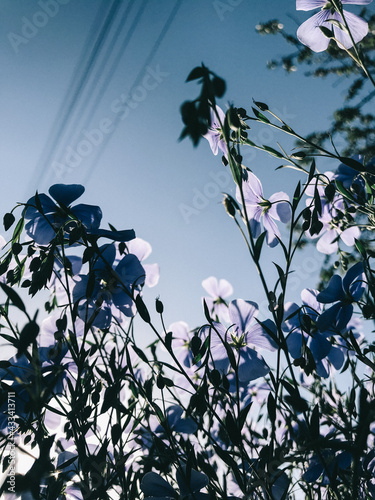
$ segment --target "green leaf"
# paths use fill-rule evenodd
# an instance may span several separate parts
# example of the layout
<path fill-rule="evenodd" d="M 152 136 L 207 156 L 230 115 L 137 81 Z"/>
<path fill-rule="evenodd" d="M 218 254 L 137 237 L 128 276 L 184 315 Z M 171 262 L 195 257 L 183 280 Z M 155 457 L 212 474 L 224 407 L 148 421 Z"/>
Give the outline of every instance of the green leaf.
<path fill-rule="evenodd" d="M 363 244 L 360 240 L 356 239 L 355 240 L 355 245 L 358 251 L 365 260 L 367 258 L 367 254 L 365 248 Z"/>
<path fill-rule="evenodd" d="M 293 211 L 296 209 L 300 200 L 301 188 L 301 182 L 299 181 L 297 185 L 293 196 L 293 200 L 292 205 Z"/>
<path fill-rule="evenodd" d="M 286 280 L 286 276 L 283 270 L 279 265 L 274 262 L 273 263 L 277 270 L 279 276 L 280 282 L 281 285 L 283 289 L 285 288 Z"/>
<path fill-rule="evenodd" d="M 201 361 L 201 360 L 205 354 L 209 345 L 210 340 L 210 336 L 208 336 L 203 343 L 197 355 L 193 357 L 192 364 L 194 365 Z"/>
<path fill-rule="evenodd" d="M 143 362 L 148 363 L 147 357 L 146 356 L 143 350 L 139 348 L 134 344 L 132 344 L 132 348 Z"/>
<path fill-rule="evenodd" d="M 12 239 L 13 241 L 14 242 L 18 240 L 22 232 L 24 225 L 24 218 L 22 217 L 18 222 L 14 230 Z"/>
<path fill-rule="evenodd" d="M 25 313 L 26 313 L 25 305 L 20 297 L 14 290 L 4 283 L 0 282 L 0 286 L 13 304 L 15 306 L 19 309 Z"/>
<path fill-rule="evenodd" d="M 316 168 L 316 166 L 315 159 L 313 159 L 310 167 L 308 179 L 308 183 L 311 182 L 311 181 L 315 174 Z"/>
<path fill-rule="evenodd" d="M 29 346 L 35 341 L 39 332 L 39 326 L 35 321 L 31 321 L 25 325 L 20 334 L 18 345 L 17 358 L 24 354 Z"/>
<path fill-rule="evenodd" d="M 197 66 L 199 67 L 195 67 L 189 74 L 186 80 L 186 82 L 192 81 L 197 79 L 202 78 L 206 75 L 207 75 L 207 68 L 203 66 Z"/>
<path fill-rule="evenodd" d="M 274 398 L 272 393 L 270 391 L 267 401 L 267 409 L 269 418 L 272 423 L 274 423 L 276 420 L 276 403 L 275 398 Z"/>
<path fill-rule="evenodd" d="M 363 164 L 352 158 L 346 157 L 341 157 L 339 158 L 341 162 L 353 169 L 360 172 L 364 172 L 367 170 L 366 169 L 363 165 Z"/>
<path fill-rule="evenodd" d="M 266 237 L 267 231 L 262 232 L 260 235 L 257 239 L 254 248 L 254 259 L 257 263 L 258 262 L 260 257 L 261 251 L 265 237 Z"/>
<path fill-rule="evenodd" d="M 121 426 L 119 423 L 115 423 L 111 428 L 111 436 L 114 447 L 115 446 L 119 440 L 121 436 L 122 432 Z"/>
<path fill-rule="evenodd" d="M 282 154 L 273 148 L 269 146 L 263 145 L 262 144 L 263 149 L 271 155 L 279 159 L 283 159 L 284 157 Z"/>
<path fill-rule="evenodd" d="M 329 29 L 323 26 L 318 26 L 322 33 L 328 38 L 334 38 L 334 34 L 333 34 L 332 30 Z"/>
<path fill-rule="evenodd" d="M 320 405 L 316 404 L 312 412 L 310 422 L 310 431 L 312 440 L 318 440 L 320 436 L 319 429 L 320 422 L 319 421 L 319 415 L 320 417 L 319 410 L 319 406 Z"/>
<path fill-rule="evenodd" d="M 112 385 L 108 387 L 107 387 L 105 391 L 104 398 L 100 413 L 102 414 L 107 412 L 109 408 L 114 407 L 116 406 L 118 399 L 118 389 L 117 385 Z"/>
<path fill-rule="evenodd" d="M 258 101 L 255 101 L 253 98 L 253 103 L 262 111 L 268 111 L 269 109 L 268 105 L 262 102 Z"/>
<path fill-rule="evenodd" d="M 224 80 L 222 78 L 218 77 L 214 77 L 212 81 L 212 83 L 214 91 L 215 96 L 221 98 L 225 94 L 226 88 L 226 84 Z"/>
<path fill-rule="evenodd" d="M 252 406 L 253 402 L 250 402 L 249 404 L 240 411 L 239 420 L 240 430 L 241 430 L 246 422 L 247 416 Z"/>
<path fill-rule="evenodd" d="M 136 303 L 137 310 L 141 318 L 147 323 L 151 323 L 151 320 L 150 315 L 146 306 L 141 296 L 141 295 L 138 294 L 135 300 L 135 305 Z"/>
<path fill-rule="evenodd" d="M 230 439 L 235 446 L 239 444 L 241 441 L 241 433 L 235 420 L 231 412 L 228 410 L 226 414 L 225 425 L 225 429 Z"/>
<path fill-rule="evenodd" d="M 254 108 L 252 108 L 252 110 L 254 114 L 258 119 L 259 120 L 264 123 L 269 124 L 271 123 L 269 119 L 256 109 Z"/>
<path fill-rule="evenodd" d="M 356 199 L 354 197 L 343 185 L 341 181 L 336 180 L 335 182 L 338 190 L 345 198 L 355 203 L 356 203 Z"/>

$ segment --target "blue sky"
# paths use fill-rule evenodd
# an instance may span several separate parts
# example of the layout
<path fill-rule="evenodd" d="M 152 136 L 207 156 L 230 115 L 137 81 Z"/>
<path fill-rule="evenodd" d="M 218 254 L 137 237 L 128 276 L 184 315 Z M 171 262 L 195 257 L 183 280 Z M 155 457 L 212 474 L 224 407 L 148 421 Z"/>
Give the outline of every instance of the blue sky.
<path fill-rule="evenodd" d="M 205 140 L 195 150 L 189 140 L 178 141 L 182 126 L 178 108 L 184 100 L 196 97 L 199 90 L 195 83 L 184 83 L 190 69 L 203 63 L 226 80 L 228 90 L 220 104 L 224 108 L 229 101 L 250 110 L 253 99 L 265 102 L 303 135 L 327 127 L 332 113 L 341 102 L 345 81 L 307 79 L 301 70 L 290 75 L 266 69 L 266 61 L 286 55 L 291 49 L 281 37 L 261 37 L 254 28 L 259 22 L 277 18 L 292 33 L 310 13 L 296 12 L 294 0 L 152 1 L 136 0 L 115 3 L 113 26 L 91 60 L 91 73 L 84 73 L 96 36 L 113 2 L 106 0 L 3 0 L 0 4 L 0 29 L 1 85 L 0 148 L 3 173 L 0 202 L 1 213 L 8 211 L 16 201 L 26 201 L 35 191 L 44 192 L 54 183 L 83 183 L 87 189 L 81 201 L 102 206 L 105 223 L 110 222 L 119 229 L 134 228 L 138 236 L 150 242 L 154 250 L 148 261 L 159 263 L 161 274 L 159 285 L 145 293 L 151 305 L 158 294 L 165 304 L 166 324 L 183 319 L 193 328 L 204 321 L 200 300 L 203 293 L 201 281 L 211 275 L 229 280 L 234 287 L 234 298 L 261 301 L 260 287 L 238 232 L 221 205 L 221 191 L 234 192 L 228 172 L 212 154 Z M 278 161 L 259 152 L 245 151 L 245 162 L 263 182 L 265 195 L 282 189 L 292 195 L 298 176 L 290 171 L 275 171 Z M 305 286 L 314 287 L 322 256 L 315 253 L 298 257 L 292 296 Z M 280 137 L 265 127 L 251 130 L 249 137 L 255 141 L 274 146 L 277 140 L 288 149 L 293 145 L 288 137 Z M 267 273 L 273 274 L 271 260 L 281 261 L 277 248 L 265 256 Z"/>

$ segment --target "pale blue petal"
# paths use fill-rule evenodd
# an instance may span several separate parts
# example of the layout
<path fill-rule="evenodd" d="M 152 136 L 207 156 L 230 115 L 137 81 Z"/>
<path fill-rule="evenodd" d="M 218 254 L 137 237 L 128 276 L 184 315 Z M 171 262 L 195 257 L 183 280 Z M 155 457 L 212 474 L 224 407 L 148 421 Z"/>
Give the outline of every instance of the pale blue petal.
<path fill-rule="evenodd" d="M 321 31 L 319 27 L 325 22 L 330 15 L 330 11 L 320 11 L 306 21 L 298 28 L 297 33 L 297 37 L 299 41 L 308 47 L 312 50 L 316 52 L 321 52 L 327 49 L 330 39 L 325 36 Z"/>
<path fill-rule="evenodd" d="M 246 301 L 242 299 L 238 299 L 230 302 L 229 307 L 229 315 L 232 323 L 234 323 L 237 328 L 237 331 L 240 335 L 248 331 L 253 318 L 257 316 L 259 308 L 255 302 L 250 301 Z"/>
<path fill-rule="evenodd" d="M 273 351 L 277 349 L 277 345 L 272 339 L 260 323 L 256 323 L 249 329 L 246 335 L 246 343 L 253 345 L 257 347 Z M 263 323 L 270 331 L 276 335 L 277 331 L 276 325 L 270 320 L 265 320 Z"/>
<path fill-rule="evenodd" d="M 355 42 L 356 43 L 360 42 L 368 33 L 368 23 L 362 19 L 351 12 L 345 11 L 344 14 L 350 31 Z M 334 26 L 334 30 L 335 38 L 347 49 L 351 48 L 353 44 L 349 35 L 345 32 L 339 28 Z M 332 17 L 336 19 L 343 23 L 341 16 L 337 15 Z"/>
<path fill-rule="evenodd" d="M 326 4 L 325 0 L 296 0 L 296 10 L 300 10 L 307 11 L 323 7 Z"/>
<path fill-rule="evenodd" d="M 267 232 L 266 241 L 267 241 L 267 245 L 273 248 L 279 243 L 278 238 L 281 238 L 281 235 L 276 224 L 273 220 L 267 213 L 264 214 L 263 223 L 264 227 Z"/>
<path fill-rule="evenodd" d="M 264 376 L 269 373 L 270 369 L 262 357 L 254 350 L 250 348 L 242 348 L 240 351 L 240 361 L 238 369 L 238 375 L 239 381 L 244 382 L 248 382 Z"/>

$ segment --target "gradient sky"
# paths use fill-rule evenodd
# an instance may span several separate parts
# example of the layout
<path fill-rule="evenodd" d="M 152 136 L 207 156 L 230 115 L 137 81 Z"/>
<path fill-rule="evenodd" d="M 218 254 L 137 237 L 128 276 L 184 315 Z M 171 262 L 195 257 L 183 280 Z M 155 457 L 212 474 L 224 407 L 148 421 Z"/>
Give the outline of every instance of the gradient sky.
<path fill-rule="evenodd" d="M 195 83 L 184 83 L 191 69 L 203 63 L 226 80 L 228 91 L 220 104 L 224 108 L 229 101 L 250 110 L 253 99 L 265 102 L 303 135 L 327 127 L 332 113 L 340 105 L 346 84 L 344 80 L 306 78 L 301 70 L 290 75 L 266 69 L 267 61 L 289 53 L 291 47 L 280 37 L 261 37 L 254 28 L 260 22 L 277 17 L 292 34 L 309 13 L 295 11 L 295 0 L 181 0 L 140 0 L 117 2 L 113 26 L 100 45 L 97 36 L 112 4 L 109 0 L 1 0 L 0 5 L 1 108 L 0 123 L 0 146 L 2 169 L 0 206 L 2 215 L 18 201 L 26 201 L 35 191 L 44 192 L 54 183 L 84 183 L 86 190 L 81 202 L 101 205 L 104 223 L 110 222 L 119 229 L 134 228 L 138 236 L 150 242 L 154 250 L 147 262 L 159 262 L 161 274 L 159 286 L 145 293 L 150 305 L 158 294 L 164 303 L 166 324 L 182 319 L 193 327 L 205 321 L 201 308 L 202 280 L 212 275 L 229 280 L 235 288 L 233 298 L 262 301 L 256 274 L 250 263 L 239 233 L 221 205 L 221 191 L 235 192 L 228 173 L 204 140 L 195 150 L 189 140 L 178 141 L 182 126 L 178 108 L 184 100 L 196 97 L 199 90 Z M 275 171 L 279 161 L 259 152 L 244 151 L 245 162 L 262 180 L 266 196 L 282 189 L 292 195 L 298 176 L 290 171 Z M 298 257 L 292 296 L 305 286 L 314 287 L 322 256 L 315 252 Z M 292 144 L 287 136 L 278 136 L 266 127 L 250 131 L 250 137 L 256 142 L 275 146 L 277 140 L 288 149 Z M 267 274 L 273 274 L 271 260 L 282 262 L 278 250 L 266 253 Z"/>

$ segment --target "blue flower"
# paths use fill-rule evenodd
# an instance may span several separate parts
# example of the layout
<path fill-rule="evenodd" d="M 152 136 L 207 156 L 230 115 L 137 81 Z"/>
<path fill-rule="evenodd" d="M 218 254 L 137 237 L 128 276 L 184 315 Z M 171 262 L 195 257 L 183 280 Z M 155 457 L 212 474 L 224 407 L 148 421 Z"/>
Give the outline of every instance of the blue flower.
<path fill-rule="evenodd" d="M 213 326 L 203 328 L 200 333 L 204 336 L 211 335 L 211 353 L 214 363 L 215 368 L 226 373 L 230 365 L 227 348 L 232 349 L 238 354 L 236 361 L 238 364 L 238 378 L 240 382 L 249 382 L 265 375 L 269 372 L 269 368 L 262 356 L 257 353 L 251 346 L 251 345 L 267 349 L 272 351 L 276 349 L 276 345 L 269 335 L 266 328 L 275 333 L 276 329 L 274 323 L 270 320 L 266 320 L 263 324 L 265 328 L 260 324 L 253 321 L 257 315 L 259 309 L 257 303 L 238 299 L 229 303 L 229 314 L 232 326 L 229 330 L 219 323 L 213 323 Z"/>
<path fill-rule="evenodd" d="M 339 469 L 344 470 L 349 468 L 351 464 L 351 454 L 348 452 L 342 452 L 336 455 L 333 450 L 323 450 L 320 455 L 313 455 L 309 462 L 308 468 L 303 475 L 303 479 L 309 483 L 316 482 L 322 475 L 321 482 L 322 485 L 328 485 L 330 482 L 335 480 Z"/>
<path fill-rule="evenodd" d="M 244 201 L 246 206 L 246 210 L 252 234 L 255 239 L 259 237 L 261 233 L 261 219 L 263 222 L 263 226 L 267 236 L 267 244 L 271 247 L 276 246 L 281 238 L 281 234 L 277 226 L 275 221 L 280 221 L 287 224 L 291 219 L 292 213 L 288 195 L 283 192 L 276 192 L 267 199 L 264 198 L 263 189 L 261 182 L 252 172 L 247 172 L 242 186 L 243 190 Z M 238 186 L 236 189 L 236 197 L 239 203 L 242 203 L 242 198 Z"/>
<path fill-rule="evenodd" d="M 180 497 L 174 488 L 158 474 L 154 472 L 150 472 L 146 473 L 141 482 L 141 489 L 145 495 L 145 498 L 149 499 L 168 500 L 182 498 L 185 500 L 202 500 L 211 498 L 208 494 L 199 492 L 208 484 L 208 477 L 204 474 L 199 472 L 194 469 L 191 469 L 188 480 L 186 467 L 182 466 L 182 471 L 177 471 L 176 477 L 180 492 Z"/>
<path fill-rule="evenodd" d="M 80 204 L 70 207 L 71 203 L 81 196 L 85 189 L 82 185 L 76 184 L 68 185 L 60 184 L 56 184 L 50 187 L 49 192 L 52 198 L 43 193 L 37 196 L 41 206 L 42 212 L 38 211 L 37 201 L 35 196 L 29 199 L 26 205 L 25 213 L 25 217 L 28 221 L 25 226 L 27 234 L 39 245 L 48 245 L 55 236 L 57 231 L 63 226 L 66 231 L 72 230 L 76 225 L 75 218 L 82 222 L 88 231 L 97 230 L 101 222 L 102 214 L 100 207 L 84 204 Z"/>
<path fill-rule="evenodd" d="M 285 310 L 285 318 L 283 330 L 289 332 L 286 340 L 289 353 L 294 359 L 305 358 L 306 347 L 308 347 L 314 359 L 317 373 L 321 377 L 328 378 L 330 371 L 329 363 L 333 365 L 336 369 L 340 369 L 344 361 L 344 356 L 343 349 L 332 344 L 329 338 L 338 333 L 331 329 L 320 329 L 318 325 L 319 316 L 322 310 L 322 306 L 317 300 L 318 291 L 310 289 L 306 289 L 301 292 L 302 308 L 294 303 L 287 303 Z"/>
<path fill-rule="evenodd" d="M 320 26 L 333 30 L 334 37 L 339 42 L 338 46 L 348 49 L 354 46 L 350 37 L 344 30 L 331 23 L 332 20 L 344 25 L 344 21 L 331 2 L 324 0 L 296 0 L 296 9 L 306 11 L 321 8 L 321 10 L 302 24 L 297 31 L 297 36 L 298 40 L 315 52 L 320 52 L 326 50 L 331 40 L 320 31 Z M 368 34 L 368 23 L 361 18 L 349 12 L 344 11 L 345 18 L 355 43 L 360 41 Z M 347 4 L 366 5 L 372 2 L 372 0 L 341 0 L 341 4 Z"/>
<path fill-rule="evenodd" d="M 64 358 L 68 351 L 67 343 L 56 342 L 48 347 L 38 347 L 39 367 L 29 361 L 28 357 L 23 353 L 20 357 L 15 356 L 9 359 L 10 366 L 0 369 L 0 380 L 10 382 L 9 391 L 16 392 L 15 401 L 15 413 L 17 420 L 26 418 L 29 413 L 33 411 L 32 402 L 39 399 L 42 393 L 46 401 L 51 398 L 53 394 L 60 394 L 63 392 L 64 384 L 67 374 L 66 369 L 70 362 L 63 363 Z M 7 400 L 0 405 L 0 430 L 6 429 L 7 425 L 7 413 L 6 408 Z M 35 394 L 37 387 L 40 393 Z M 38 384 L 36 384 L 36 377 L 38 377 Z"/>
<path fill-rule="evenodd" d="M 116 248 L 114 243 L 99 248 L 100 254 L 92 269 L 94 280 L 88 274 L 81 274 L 74 278 L 73 299 L 74 303 L 79 303 L 78 312 L 81 319 L 88 321 L 94 326 L 103 329 L 109 327 L 113 317 L 121 313 L 128 317 L 135 316 L 135 306 L 133 300 L 144 284 L 145 280 L 145 271 L 138 258 L 132 254 L 126 254 L 115 266 Z"/>
<path fill-rule="evenodd" d="M 321 292 L 317 295 L 317 301 L 324 304 L 335 303 L 331 307 L 321 314 L 317 322 L 320 329 L 325 329 L 332 326 L 340 331 L 344 329 L 351 318 L 353 313 L 353 303 L 358 301 L 361 297 L 365 288 L 365 276 L 362 262 L 358 262 L 349 269 L 343 279 L 339 275 L 334 275 L 331 279 L 326 289 Z"/>
<path fill-rule="evenodd" d="M 179 433 L 183 433 L 190 434 L 195 433 L 198 427 L 192 418 L 188 417 L 186 418 L 182 418 L 183 410 L 179 405 L 173 405 L 168 407 L 166 411 L 166 416 L 169 427 L 173 430 Z M 158 425 L 154 432 L 157 433 L 165 433 L 163 425 Z"/>
<path fill-rule="evenodd" d="M 218 150 L 220 149 L 225 157 L 228 157 L 228 152 L 221 128 L 224 123 L 225 119 L 225 114 L 219 106 L 216 106 L 216 113 L 211 107 L 210 110 L 211 124 L 207 133 L 203 137 L 208 140 L 212 151 L 214 155 L 218 155 Z"/>

